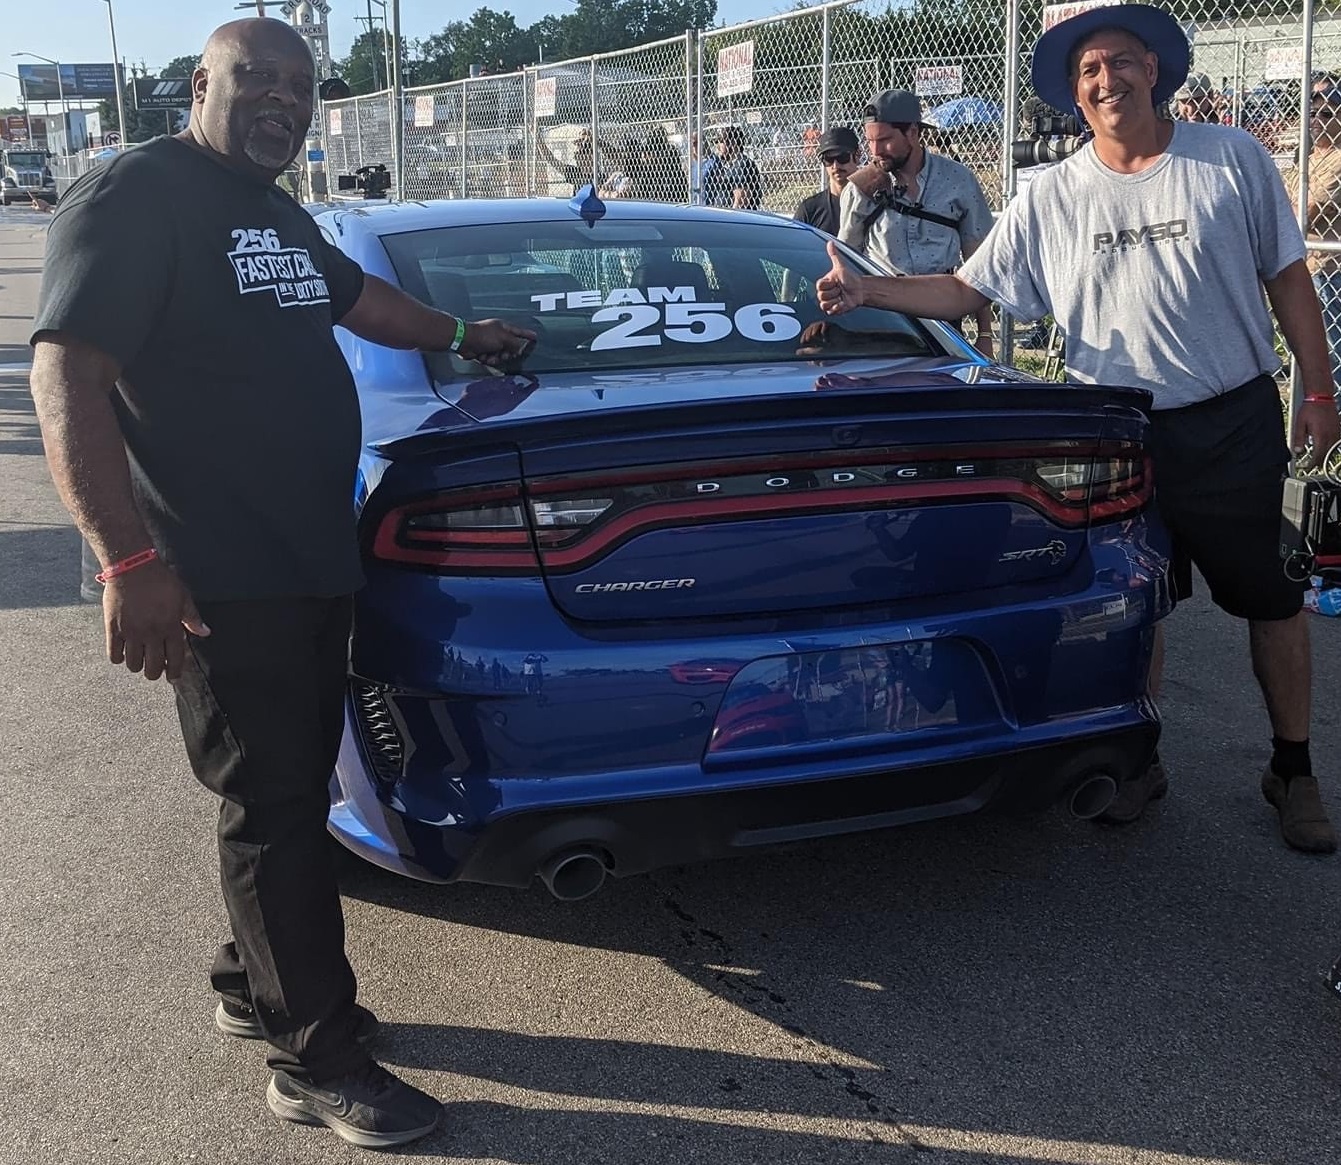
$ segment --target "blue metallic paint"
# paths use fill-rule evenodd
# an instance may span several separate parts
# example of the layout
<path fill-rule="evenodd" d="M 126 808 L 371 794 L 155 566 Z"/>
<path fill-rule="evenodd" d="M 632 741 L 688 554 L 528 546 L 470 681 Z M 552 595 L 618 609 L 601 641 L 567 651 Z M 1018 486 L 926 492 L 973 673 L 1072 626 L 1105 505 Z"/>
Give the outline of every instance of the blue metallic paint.
<path fill-rule="evenodd" d="M 1066 558 L 1053 570 L 997 565 L 987 592 L 946 566 L 898 599 L 876 587 L 852 602 L 853 561 L 838 554 L 808 585 L 832 600 L 779 614 L 752 616 L 787 596 L 785 580 L 764 570 L 755 591 L 706 615 L 686 598 L 681 618 L 665 620 L 664 596 L 633 596 L 606 622 L 595 604 L 576 605 L 564 582 L 538 577 L 448 577 L 367 560 L 368 585 L 357 598 L 351 673 L 379 691 L 406 747 L 401 772 L 390 782 L 377 778 L 351 710 L 333 784 L 332 830 L 349 848 L 390 869 L 428 880 L 468 878 L 522 885 L 551 850 L 586 840 L 606 850 L 617 874 L 751 844 L 967 811 L 997 799 L 1037 805 L 1059 796 L 1084 763 L 1103 763 L 1119 775 L 1144 762 L 1158 734 L 1158 715 L 1144 694 L 1155 621 L 1171 609 L 1163 532 L 1150 511 L 1064 535 Z M 649 459 L 630 422 L 660 408 L 670 420 L 656 441 L 691 440 L 697 411 L 727 408 L 740 396 L 774 400 L 779 421 L 764 434 L 732 429 L 731 455 L 788 448 L 785 418 L 830 414 L 830 420 L 793 423 L 795 448 L 815 448 L 815 434 L 861 397 L 869 443 L 934 441 L 941 419 L 931 410 L 875 418 L 870 388 L 910 383 L 990 384 L 1021 379 L 986 363 L 950 330 L 936 328 L 950 356 L 932 361 L 851 360 L 583 377 L 571 374 L 434 387 L 419 354 L 390 351 L 337 332 L 359 387 L 366 433 L 355 504 L 374 513 L 380 498 L 521 477 L 574 470 L 594 439 L 584 417 L 629 419 L 628 432 L 604 438 L 625 465 Z M 708 739 L 733 673 L 764 657 L 922 642 L 954 644 L 991 685 L 995 712 L 967 723 L 834 741 L 797 741 L 709 754 Z M 517 222 L 563 215 L 562 202 L 397 205 L 327 214 L 318 221 L 368 273 L 396 281 L 378 235 L 516 216 Z M 988 409 L 955 437 L 995 441 L 1056 430 L 1139 440 L 1145 426 L 1135 393 L 1072 389 L 1074 408 L 1056 400 L 1019 411 Z M 708 591 L 742 589 L 723 531 L 767 536 L 769 521 L 637 537 L 588 573 L 655 578 L 665 563 L 690 562 Z M 1029 507 L 1001 501 L 1002 540 L 1027 547 L 1058 534 Z M 811 532 L 838 545 L 880 511 L 814 519 Z M 610 217 L 728 213 L 612 205 Z M 543 677 L 520 675 L 526 656 L 543 657 Z M 699 433 L 698 456 L 712 457 L 712 438 Z M 777 530 L 794 536 L 795 518 L 778 520 Z M 870 542 L 868 567 L 880 566 L 879 547 Z M 771 219 L 780 230 L 809 228 Z"/>

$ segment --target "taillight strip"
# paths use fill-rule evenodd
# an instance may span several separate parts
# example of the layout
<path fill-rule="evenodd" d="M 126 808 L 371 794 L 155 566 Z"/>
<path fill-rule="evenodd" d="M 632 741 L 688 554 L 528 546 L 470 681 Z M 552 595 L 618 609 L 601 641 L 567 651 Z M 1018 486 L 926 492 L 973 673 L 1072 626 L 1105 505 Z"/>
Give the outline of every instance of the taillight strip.
<path fill-rule="evenodd" d="M 636 535 L 667 526 L 683 526 L 718 521 L 846 511 L 856 506 L 879 508 L 922 502 L 947 502 L 970 497 L 982 500 L 1020 501 L 1042 511 L 1065 528 L 1084 527 L 1087 513 L 1083 503 L 1070 509 L 1037 485 L 1012 479 L 983 479 L 972 481 L 925 482 L 869 487 L 852 487 L 822 498 L 808 492 L 768 497 L 714 498 L 644 505 L 624 513 L 602 524 L 576 545 L 540 552 L 545 567 L 556 570 L 575 569 Z"/>

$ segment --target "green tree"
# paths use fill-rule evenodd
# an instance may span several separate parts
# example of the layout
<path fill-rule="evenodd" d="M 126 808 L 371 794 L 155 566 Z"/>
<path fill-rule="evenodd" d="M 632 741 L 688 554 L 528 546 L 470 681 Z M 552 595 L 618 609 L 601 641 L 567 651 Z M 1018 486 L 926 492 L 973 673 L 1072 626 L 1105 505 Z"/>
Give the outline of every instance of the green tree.
<path fill-rule="evenodd" d="M 352 43 L 349 55 L 337 64 L 338 75 L 348 84 L 354 96 L 383 90 L 388 86 L 387 71 L 387 57 L 381 29 L 362 33 Z"/>

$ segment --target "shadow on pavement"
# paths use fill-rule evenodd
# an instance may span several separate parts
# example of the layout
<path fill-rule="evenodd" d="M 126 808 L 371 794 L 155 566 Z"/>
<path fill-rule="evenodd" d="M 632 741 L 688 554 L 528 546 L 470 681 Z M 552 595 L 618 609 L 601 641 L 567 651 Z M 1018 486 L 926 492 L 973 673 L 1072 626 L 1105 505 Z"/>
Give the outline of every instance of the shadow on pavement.
<path fill-rule="evenodd" d="M 543 894 L 469 885 L 426 887 L 351 861 L 342 885 L 354 897 L 462 925 L 653 956 L 716 996 L 793 1034 L 814 1080 L 808 1101 L 779 1109 L 809 1115 L 1260 1161 L 1297 1159 L 1328 1108 L 1299 1103 L 1293 1066 L 1333 1058 L 1341 1017 L 1299 949 L 1300 922 L 1334 915 L 1323 882 L 1311 896 L 1292 879 L 1289 905 L 1251 885 L 1226 886 L 1214 861 L 1181 866 L 1172 878 L 1170 853 L 1212 853 L 1225 844 L 1214 823 L 1167 806 L 1127 830 L 1110 830 L 1053 816 L 1024 820 L 984 816 L 812 844 L 785 851 L 663 871 L 617 883 L 585 903 L 558 903 Z M 705 1050 L 454 1029 L 419 1030 L 390 1026 L 394 1063 L 459 1072 L 529 1089 L 642 1103 L 768 1109 L 768 1096 L 733 1093 L 727 1081 L 758 1081 L 775 1070 L 762 1060 Z M 1264 883 L 1281 883 L 1280 870 L 1310 861 L 1273 848 L 1266 804 L 1244 807 L 1268 837 L 1253 840 Z M 450 962 L 452 952 L 415 952 L 415 966 L 431 976 L 434 957 Z M 738 1160 L 779 1160 L 789 1155 L 757 1146 Z M 1334 1100 L 1334 1079 L 1309 1094 Z M 809 1160 L 859 1160 L 818 1150 Z M 850 1056 L 878 1066 L 853 1070 Z"/>
<path fill-rule="evenodd" d="M 80 601 L 81 555 L 81 538 L 73 526 L 37 526 L 0 528 L 0 562 L 5 566 L 0 571 L 0 609 L 7 610 L 79 605 Z"/>

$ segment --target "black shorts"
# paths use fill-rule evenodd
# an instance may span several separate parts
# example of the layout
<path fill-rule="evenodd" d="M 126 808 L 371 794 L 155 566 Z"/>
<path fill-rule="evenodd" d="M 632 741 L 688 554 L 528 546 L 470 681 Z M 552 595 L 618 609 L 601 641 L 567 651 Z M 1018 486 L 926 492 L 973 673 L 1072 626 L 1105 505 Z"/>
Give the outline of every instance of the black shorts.
<path fill-rule="evenodd" d="M 1154 470 L 1156 504 L 1173 540 L 1173 588 L 1178 599 L 1192 595 L 1192 565 L 1198 568 L 1209 586 L 1212 600 L 1230 615 L 1260 621 L 1289 619 L 1301 610 L 1305 584 L 1287 579 L 1279 552 L 1283 483 L 1290 459 L 1279 392 L 1273 379 L 1265 374 L 1229 392 L 1191 406 L 1153 412 L 1147 442 Z"/>

